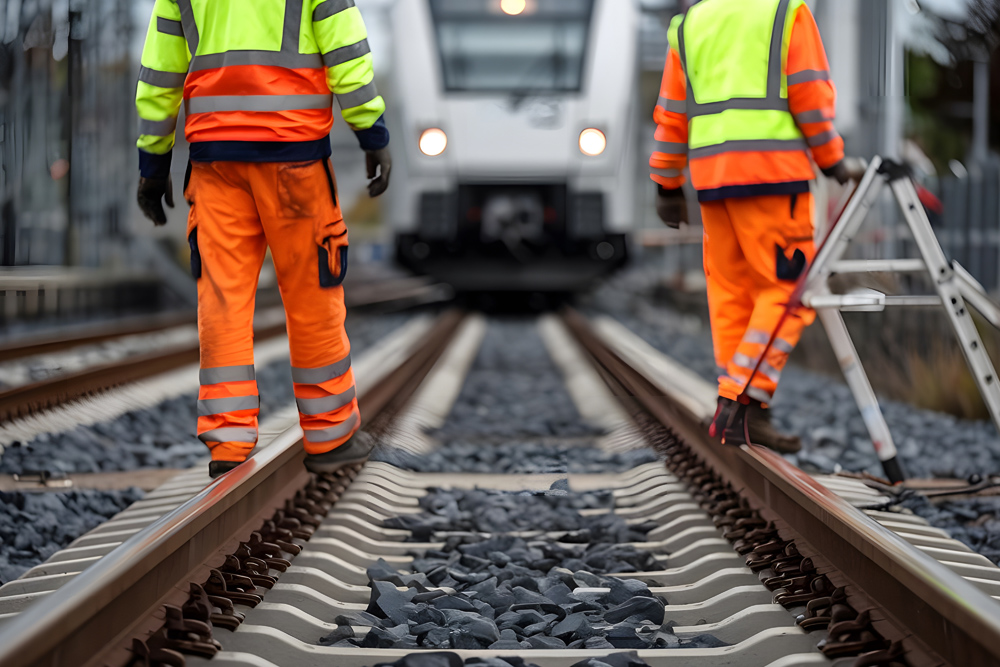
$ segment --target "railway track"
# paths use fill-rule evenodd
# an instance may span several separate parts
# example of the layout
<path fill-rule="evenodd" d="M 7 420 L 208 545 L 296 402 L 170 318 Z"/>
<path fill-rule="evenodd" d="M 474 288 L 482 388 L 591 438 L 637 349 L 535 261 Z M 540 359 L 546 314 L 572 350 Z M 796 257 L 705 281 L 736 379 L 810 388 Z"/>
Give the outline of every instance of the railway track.
<path fill-rule="evenodd" d="M 723 448 L 707 440 L 702 423 L 714 400 L 707 387 L 605 320 L 594 323 L 573 312 L 545 322 L 546 340 L 583 414 L 611 413 L 612 393 L 622 402 L 624 418 L 598 446 L 609 452 L 654 446 L 666 460 L 619 471 L 582 474 L 446 474 L 410 471 L 380 460 L 321 479 L 304 473 L 297 426 L 282 432 L 247 465 L 209 486 L 100 556 L 81 574 L 73 573 L 73 559 L 93 547 L 95 537 L 19 582 L 59 570 L 68 582 L 25 611 L 0 623 L 0 665 L 120 665 L 138 658 L 139 664 L 369 667 L 402 659 L 431 647 L 453 653 L 434 664 L 453 666 L 471 658 L 517 658 L 544 667 L 568 667 L 585 660 L 635 650 L 634 664 L 781 667 L 834 664 L 881 665 L 996 665 L 1000 654 L 1000 569 L 914 517 L 889 511 L 891 498 L 855 479 L 809 477 L 767 450 Z M 483 320 L 450 312 L 414 339 L 378 354 L 384 371 L 375 385 L 359 387 L 368 428 L 409 456 L 427 456 L 435 444 L 425 434 L 443 424 L 482 340 Z M 492 518 L 462 504 L 500 499 L 520 529 L 490 529 Z M 531 522 L 550 511 L 576 526 Z M 601 536 L 610 521 L 617 531 Z"/>

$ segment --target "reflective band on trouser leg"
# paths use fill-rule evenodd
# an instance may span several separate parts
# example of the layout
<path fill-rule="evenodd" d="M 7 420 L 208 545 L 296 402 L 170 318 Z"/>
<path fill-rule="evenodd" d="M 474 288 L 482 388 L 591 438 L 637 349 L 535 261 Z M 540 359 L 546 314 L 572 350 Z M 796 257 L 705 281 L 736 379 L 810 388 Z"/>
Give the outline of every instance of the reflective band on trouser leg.
<path fill-rule="evenodd" d="M 213 460 L 234 461 L 244 461 L 257 442 L 258 430 L 259 398 L 253 365 L 203 368 L 200 373 L 201 385 L 198 404 L 198 437 L 211 449 Z"/>
<path fill-rule="evenodd" d="M 305 438 L 306 453 L 315 454 L 327 452 L 346 442 L 356 431 L 360 422 L 354 379 L 349 357 L 340 362 L 313 369 L 293 367 L 293 378 L 296 401 Z"/>

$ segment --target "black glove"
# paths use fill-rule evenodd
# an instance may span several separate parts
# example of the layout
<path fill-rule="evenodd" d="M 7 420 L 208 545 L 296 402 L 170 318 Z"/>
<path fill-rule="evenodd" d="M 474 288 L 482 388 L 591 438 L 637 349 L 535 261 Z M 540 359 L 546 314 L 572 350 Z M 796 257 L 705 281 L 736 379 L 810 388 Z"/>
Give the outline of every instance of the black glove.
<path fill-rule="evenodd" d="M 868 165 L 862 160 L 855 158 L 845 158 L 832 167 L 822 170 L 825 176 L 836 179 L 841 185 L 845 185 L 852 180 L 860 181 L 863 178 Z"/>
<path fill-rule="evenodd" d="M 140 178 L 137 199 L 140 209 L 146 217 L 153 221 L 156 226 L 166 225 L 167 219 L 161 202 L 162 198 L 169 208 L 174 208 L 172 180 L 169 176 L 165 179 L 154 179 Z"/>
<path fill-rule="evenodd" d="M 681 225 L 689 222 L 687 202 L 682 188 L 668 189 L 658 186 L 658 193 L 656 203 L 656 209 L 659 217 L 669 228 L 678 229 Z"/>
<path fill-rule="evenodd" d="M 366 151 L 366 158 L 367 174 L 370 181 L 368 187 L 370 197 L 374 198 L 383 194 L 387 189 L 389 185 L 390 174 L 392 166 L 392 159 L 388 147 L 371 151 Z"/>

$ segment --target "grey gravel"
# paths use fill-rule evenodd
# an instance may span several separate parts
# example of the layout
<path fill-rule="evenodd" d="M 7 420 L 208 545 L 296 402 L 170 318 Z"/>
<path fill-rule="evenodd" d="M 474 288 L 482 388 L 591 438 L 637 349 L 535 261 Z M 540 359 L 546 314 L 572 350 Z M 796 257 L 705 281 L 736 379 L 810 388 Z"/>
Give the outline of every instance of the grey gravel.
<path fill-rule="evenodd" d="M 911 494 L 902 501 L 902 505 L 925 519 L 934 526 L 944 529 L 955 539 L 959 540 L 995 563 L 1000 564 L 1000 498 L 996 496 L 931 503 L 926 497 L 916 494 Z"/>
<path fill-rule="evenodd" d="M 59 434 L 42 434 L 29 443 L 13 443 L 5 449 L 0 460 L 0 472 L 14 474 L 47 471 L 63 473 L 83 473 L 130 470 L 144 468 L 188 468 L 207 455 L 207 450 L 195 435 L 197 412 L 197 391 L 162 402 L 151 408 L 129 412 L 113 420 L 76 428 Z M 285 359 L 257 368 L 262 417 L 292 403 L 294 399 L 289 360 Z M 405 315 L 351 316 L 348 326 L 354 352 L 359 353 L 403 324 L 411 316 Z"/>
<path fill-rule="evenodd" d="M 374 667 L 514 667 L 539 667 L 532 663 L 526 663 L 523 659 L 516 657 L 473 658 L 463 662 L 458 654 L 443 652 L 427 652 L 412 654 L 392 663 L 380 663 Z M 647 663 L 641 659 L 634 653 L 619 653 L 597 658 L 592 658 L 576 663 L 570 667 L 649 667 Z"/>
<path fill-rule="evenodd" d="M 0 584 L 15 579 L 32 567 L 44 561 L 74 540 L 142 498 L 142 491 L 133 488 L 121 491 L 77 491 L 45 493 L 0 492 Z"/>

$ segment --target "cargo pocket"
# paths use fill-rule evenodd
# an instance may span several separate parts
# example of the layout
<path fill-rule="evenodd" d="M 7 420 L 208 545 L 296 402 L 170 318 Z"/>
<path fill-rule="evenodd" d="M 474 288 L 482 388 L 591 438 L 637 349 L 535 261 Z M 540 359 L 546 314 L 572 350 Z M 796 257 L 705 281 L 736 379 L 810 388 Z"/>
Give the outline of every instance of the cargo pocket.
<path fill-rule="evenodd" d="M 196 280 L 201 278 L 202 272 L 202 262 L 200 252 L 198 245 L 197 230 L 197 226 L 189 233 L 188 240 L 191 252 L 190 261 L 191 274 Z"/>
<path fill-rule="evenodd" d="M 318 247 L 319 283 L 322 288 L 334 288 L 342 285 L 347 274 L 349 249 L 348 245 L 334 246 L 333 257 L 327 247 L 322 245 Z M 331 256 L 335 261 L 331 262 Z"/>
<path fill-rule="evenodd" d="M 815 253 L 814 231 L 811 207 L 807 205 L 807 200 L 798 194 L 791 194 L 790 199 L 790 217 L 783 231 L 781 242 L 775 244 L 776 262 L 776 278 L 781 281 L 795 282 L 803 275 Z"/>
<path fill-rule="evenodd" d="M 333 208 L 326 218 L 317 217 L 315 228 L 315 237 L 318 247 L 319 283 L 322 288 L 336 288 L 342 285 L 347 275 L 348 267 L 349 243 L 348 229 L 339 208 L 335 179 L 328 161 L 324 160 L 322 164 L 325 171 Z"/>

